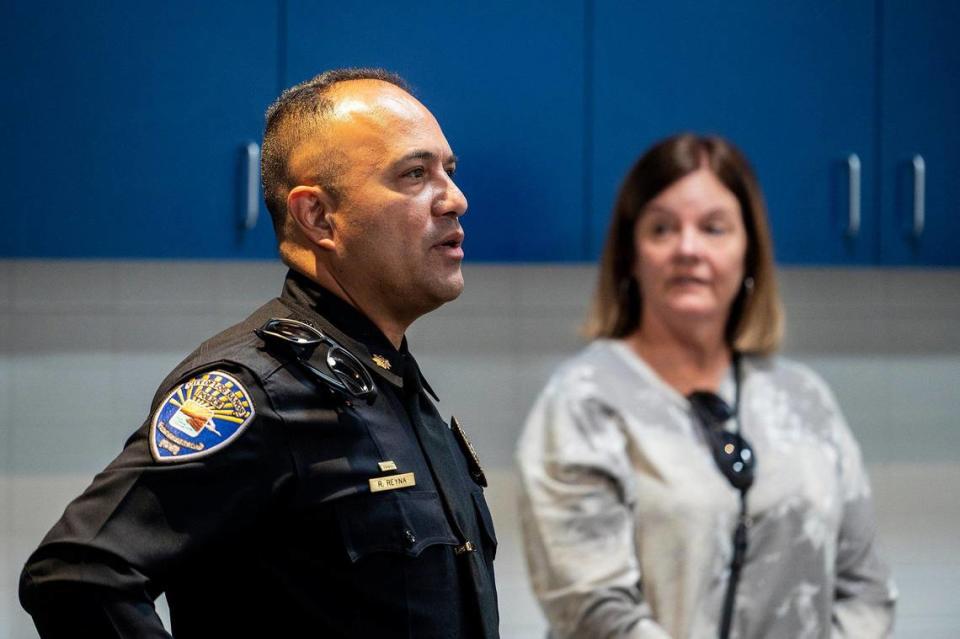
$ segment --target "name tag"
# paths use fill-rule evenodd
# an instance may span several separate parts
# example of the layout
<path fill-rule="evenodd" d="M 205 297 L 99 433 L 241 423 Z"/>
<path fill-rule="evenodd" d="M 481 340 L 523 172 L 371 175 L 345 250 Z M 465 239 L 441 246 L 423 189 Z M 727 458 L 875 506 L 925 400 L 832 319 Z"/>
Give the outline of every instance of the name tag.
<path fill-rule="evenodd" d="M 415 476 L 413 472 L 384 477 L 368 479 L 371 492 L 378 492 L 406 488 L 411 487 L 416 485 Z"/>

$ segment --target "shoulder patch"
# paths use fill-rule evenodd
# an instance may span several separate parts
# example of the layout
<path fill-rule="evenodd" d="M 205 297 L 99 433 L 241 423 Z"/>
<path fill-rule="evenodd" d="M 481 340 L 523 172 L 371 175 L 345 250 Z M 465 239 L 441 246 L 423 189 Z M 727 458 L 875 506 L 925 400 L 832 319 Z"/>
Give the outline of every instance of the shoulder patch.
<path fill-rule="evenodd" d="M 196 376 L 180 384 L 169 393 L 157 409 L 152 419 L 149 437 L 152 456 L 156 462 L 175 462 L 188 460 L 208 455 L 225 446 L 242 433 L 254 417 L 254 406 L 248 391 L 232 376 L 221 371 L 211 371 Z"/>

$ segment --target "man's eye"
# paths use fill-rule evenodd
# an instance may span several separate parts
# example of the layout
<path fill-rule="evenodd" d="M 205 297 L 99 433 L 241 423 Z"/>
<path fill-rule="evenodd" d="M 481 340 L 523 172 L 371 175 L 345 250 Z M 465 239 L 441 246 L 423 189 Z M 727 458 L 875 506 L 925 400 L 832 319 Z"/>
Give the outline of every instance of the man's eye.
<path fill-rule="evenodd" d="M 456 172 L 456 167 L 449 167 L 445 169 L 445 170 L 448 176 L 452 178 L 455 176 Z"/>
<path fill-rule="evenodd" d="M 404 177 L 408 177 L 416 179 L 423 178 L 426 174 L 426 170 L 422 167 L 418 167 L 411 170 L 404 174 Z"/>

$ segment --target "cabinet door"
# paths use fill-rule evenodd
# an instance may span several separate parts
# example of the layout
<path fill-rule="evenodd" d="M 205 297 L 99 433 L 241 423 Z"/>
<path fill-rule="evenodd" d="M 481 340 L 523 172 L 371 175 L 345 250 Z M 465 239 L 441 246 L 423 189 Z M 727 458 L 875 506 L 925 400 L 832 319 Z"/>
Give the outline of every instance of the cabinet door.
<path fill-rule="evenodd" d="M 641 152 L 655 141 L 682 130 L 727 136 L 745 152 L 759 176 L 770 214 L 778 261 L 788 263 L 820 263 L 871 262 L 877 252 L 874 182 L 876 174 L 874 129 L 875 85 L 874 57 L 875 9 L 871 0 L 770 3 L 763 0 L 643 2 L 596 0 L 591 45 L 594 51 L 591 153 L 593 160 L 591 244 L 595 256 L 604 242 L 611 207 L 622 178 Z M 850 198 L 847 157 L 857 153 L 861 164 L 861 222 L 857 235 L 848 234 Z"/>
<path fill-rule="evenodd" d="M 926 2 L 908 2 L 904 0 L 882 0 L 882 101 L 881 112 L 883 225 L 881 231 L 884 262 L 895 264 L 960 265 L 960 75 L 960 4 L 952 0 L 933 0 Z"/>
<path fill-rule="evenodd" d="M 462 221 L 466 234 L 465 249 L 468 260 L 501 261 L 564 261 L 581 259 L 585 256 L 583 201 L 583 83 L 584 51 L 583 0 L 544 0 L 525 2 L 498 0 L 395 2 L 385 0 L 331 5 L 307 0 L 287 1 L 287 84 L 302 81 L 323 70 L 344 66 L 380 66 L 398 72 L 408 80 L 417 95 L 436 116 L 460 161 L 456 180 L 469 200 L 469 211 Z"/>
<path fill-rule="evenodd" d="M 263 111 L 277 92 L 278 8 L 267 0 L 246 2 L 175 0 L 161 3 L 99 2 L 58 2 L 54 11 L 45 3 L 18 0 L 5 4 L 3 29 L 5 96 L 0 112 L 7 127 L 3 183 L 8 200 L 3 217 L 4 255 L 20 257 L 108 257 L 193 258 L 267 256 L 275 253 L 271 226 L 265 212 L 252 232 L 240 233 L 237 223 L 245 200 L 242 150 L 246 141 L 261 139 Z"/>

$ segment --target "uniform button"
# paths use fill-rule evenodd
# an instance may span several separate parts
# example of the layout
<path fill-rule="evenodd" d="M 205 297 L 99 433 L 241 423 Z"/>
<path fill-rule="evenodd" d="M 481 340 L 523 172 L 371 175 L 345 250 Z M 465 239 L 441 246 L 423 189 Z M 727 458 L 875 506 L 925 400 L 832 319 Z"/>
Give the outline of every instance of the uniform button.
<path fill-rule="evenodd" d="M 404 532 L 404 536 L 406 540 L 408 546 L 413 546 L 416 542 L 416 538 L 414 534 L 411 530 L 407 529 Z"/>

